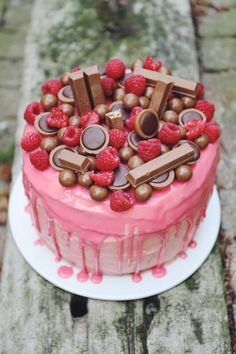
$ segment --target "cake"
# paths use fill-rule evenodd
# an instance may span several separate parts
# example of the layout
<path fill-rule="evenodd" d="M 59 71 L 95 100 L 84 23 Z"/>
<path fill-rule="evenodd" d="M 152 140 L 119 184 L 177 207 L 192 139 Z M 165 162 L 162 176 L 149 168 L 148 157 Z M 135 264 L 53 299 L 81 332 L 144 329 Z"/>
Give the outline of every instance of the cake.
<path fill-rule="evenodd" d="M 200 83 L 173 76 L 168 68 L 149 56 L 143 61 L 137 60 L 128 68 L 120 58 L 110 59 L 104 66 L 96 65 L 82 69 L 78 67 L 62 74 L 60 78 L 47 80 L 41 85 L 42 95 L 39 101 L 29 103 L 24 112 L 26 123 L 21 142 L 23 161 L 22 169 L 24 189 L 29 202 L 28 208 L 34 225 L 42 241 L 55 255 L 58 261 L 63 259 L 79 268 L 77 277 L 80 282 L 89 278 L 94 282 L 100 282 L 103 274 L 121 275 L 131 273 L 133 281 L 139 281 L 143 271 L 150 269 L 155 277 L 164 276 L 165 266 L 180 256 L 184 257 L 187 247 L 196 245 L 194 237 L 201 221 L 204 217 L 213 189 L 217 164 L 219 160 L 219 126 L 213 119 L 215 109 L 214 104 L 204 98 L 204 86 Z"/>

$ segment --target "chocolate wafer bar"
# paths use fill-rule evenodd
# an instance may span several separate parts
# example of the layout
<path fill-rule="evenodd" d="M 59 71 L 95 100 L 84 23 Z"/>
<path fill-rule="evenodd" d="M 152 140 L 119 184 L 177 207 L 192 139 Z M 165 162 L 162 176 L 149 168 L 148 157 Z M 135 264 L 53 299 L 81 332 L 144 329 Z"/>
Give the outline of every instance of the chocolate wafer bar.
<path fill-rule="evenodd" d="M 75 171 L 82 172 L 86 172 L 88 169 L 91 162 L 90 159 L 82 155 L 76 153 L 69 150 L 63 149 L 58 155 L 58 159 L 60 162 L 62 167 L 70 169 Z"/>
<path fill-rule="evenodd" d="M 90 99 L 90 103 L 93 109 L 96 105 L 100 104 L 104 104 L 105 102 L 105 98 L 103 90 L 101 83 L 100 75 L 98 70 L 98 66 L 96 65 L 84 69 L 84 76 L 87 88 L 87 91 Z"/>
<path fill-rule="evenodd" d="M 82 70 L 80 70 L 69 74 L 69 77 L 70 83 L 73 93 L 75 105 L 79 115 L 81 115 L 87 111 L 91 110 L 92 109 L 89 96 L 87 90 L 86 81 L 85 83 L 84 75 Z"/>
<path fill-rule="evenodd" d="M 173 82 L 171 81 L 167 82 L 169 81 L 162 82 L 164 81 L 157 81 L 156 85 L 154 89 L 150 103 L 149 108 L 155 111 L 158 115 L 158 116 L 160 120 L 162 116 L 165 109 L 168 97 L 171 90 L 173 86 Z"/>

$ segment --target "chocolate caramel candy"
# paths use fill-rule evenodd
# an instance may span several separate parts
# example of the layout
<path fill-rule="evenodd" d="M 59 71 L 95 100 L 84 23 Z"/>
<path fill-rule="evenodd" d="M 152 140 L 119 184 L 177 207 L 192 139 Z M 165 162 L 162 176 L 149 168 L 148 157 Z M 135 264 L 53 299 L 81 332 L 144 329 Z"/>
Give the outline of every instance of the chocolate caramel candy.
<path fill-rule="evenodd" d="M 63 170 L 63 166 L 58 157 L 61 152 L 61 151 L 66 150 L 72 151 L 72 152 L 76 153 L 74 149 L 69 147 L 65 145 L 59 145 L 50 152 L 49 159 L 50 164 L 54 169 L 59 171 Z"/>
<path fill-rule="evenodd" d="M 189 109 L 186 109 L 182 111 L 179 115 L 179 124 L 183 126 L 189 121 L 194 120 L 203 120 L 204 122 L 206 121 L 206 117 L 202 111 L 192 108 Z"/>
<path fill-rule="evenodd" d="M 74 103 L 74 99 L 72 90 L 70 85 L 67 85 L 63 87 L 59 90 L 58 95 L 58 99 L 64 103 L 72 104 Z"/>
<path fill-rule="evenodd" d="M 56 135 L 58 130 L 57 128 L 50 127 L 47 123 L 47 118 L 50 113 L 49 112 L 45 112 L 40 114 L 35 118 L 34 125 L 36 130 L 41 134 L 45 136 L 49 136 Z"/>
<path fill-rule="evenodd" d="M 42 96 L 41 101 L 40 101 L 43 106 L 44 107 L 46 111 L 50 111 L 52 108 L 57 106 L 57 100 L 56 96 L 55 96 L 51 94 L 46 94 Z"/>
<path fill-rule="evenodd" d="M 130 185 L 126 177 L 127 174 L 129 170 L 126 166 L 122 165 L 120 165 L 115 171 L 115 176 L 112 184 L 108 187 L 110 190 L 114 190 L 127 189 Z"/>
<path fill-rule="evenodd" d="M 88 158 L 73 151 L 69 151 L 68 149 L 64 149 L 60 151 L 57 157 L 60 163 L 64 168 L 72 170 L 76 172 L 76 173 L 80 172 L 84 173 L 85 172 L 89 169 L 90 164 L 90 160 Z"/>
<path fill-rule="evenodd" d="M 168 187 L 173 181 L 175 177 L 175 174 L 173 170 L 168 172 L 167 172 L 157 177 L 150 182 L 149 182 L 152 187 L 156 189 L 162 189 Z"/>
<path fill-rule="evenodd" d="M 134 195 L 136 200 L 140 202 L 142 202 L 146 201 L 151 197 L 152 193 L 152 188 L 149 183 L 144 183 L 135 188 Z"/>
<path fill-rule="evenodd" d="M 138 151 L 138 143 L 143 140 L 145 140 L 139 136 L 136 132 L 137 131 L 131 131 L 128 136 L 127 138 L 129 146 L 135 151 Z"/>
<path fill-rule="evenodd" d="M 76 182 L 77 180 L 77 176 L 75 172 L 69 169 L 62 169 L 59 173 L 58 179 L 59 179 L 60 184 L 64 186 L 65 187 L 69 187 L 73 186 Z"/>
<path fill-rule="evenodd" d="M 126 110 L 124 106 L 122 101 L 114 101 L 110 106 L 110 111 L 115 111 L 120 110 L 121 112 L 122 119 L 125 120 L 129 118 L 129 114 L 130 114 L 128 110 Z"/>
<path fill-rule="evenodd" d="M 187 143 L 188 144 L 192 147 L 194 151 L 194 155 L 193 155 L 192 159 L 189 160 L 188 163 L 189 164 L 197 163 L 196 162 L 200 157 L 200 153 L 201 155 L 199 147 L 195 142 L 188 140 L 180 140 L 176 146 L 173 148 L 178 147 L 182 145 Z"/>
<path fill-rule="evenodd" d="M 190 166 L 186 165 L 180 165 L 175 171 L 175 175 L 176 179 L 180 182 L 185 182 L 189 180 L 192 176 L 192 170 Z"/>
<path fill-rule="evenodd" d="M 135 130 L 138 134 L 140 136 L 145 139 L 147 139 L 151 138 L 157 134 L 159 123 L 158 116 L 153 110 L 149 109 L 144 109 L 146 110 L 143 110 L 139 113 L 138 114 L 135 119 Z"/>
<path fill-rule="evenodd" d="M 88 153 L 93 154 L 97 154 L 102 151 L 106 148 L 109 142 L 109 137 L 108 130 L 104 127 L 100 125 L 94 124 L 93 124 L 84 129 L 81 135 L 80 141 L 81 143 L 82 148 Z"/>

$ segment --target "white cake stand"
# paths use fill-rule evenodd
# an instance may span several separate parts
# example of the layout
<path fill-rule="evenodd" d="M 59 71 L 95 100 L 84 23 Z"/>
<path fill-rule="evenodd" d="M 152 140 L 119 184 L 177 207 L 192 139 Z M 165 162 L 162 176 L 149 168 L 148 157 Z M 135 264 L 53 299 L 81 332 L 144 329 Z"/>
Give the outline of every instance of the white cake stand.
<path fill-rule="evenodd" d="M 59 263 L 55 262 L 55 255 L 45 246 L 36 245 L 35 242 L 38 238 L 37 232 L 32 225 L 30 215 L 24 211 L 27 203 L 22 183 L 22 176 L 20 175 L 14 184 L 10 199 L 9 210 L 9 215 L 10 227 L 16 244 L 26 261 L 31 265 L 34 270 L 51 283 L 69 292 L 87 297 L 104 300 L 128 300 L 139 299 L 161 293 L 179 284 L 188 278 L 199 268 L 209 255 L 216 241 L 220 224 L 220 205 L 218 193 L 215 186 L 206 214 L 206 217 L 200 225 L 195 238 L 197 244 L 196 248 L 188 248 L 186 252 L 188 258 L 184 259 L 178 258 L 166 267 L 167 272 L 165 276 L 161 278 L 154 278 L 151 271 L 146 271 L 142 273 L 142 280 L 139 282 L 133 282 L 130 275 L 118 276 L 112 276 L 104 275 L 102 281 L 95 285 L 90 279 L 85 282 L 79 282 L 76 277 L 79 271 L 77 267 L 73 267 L 73 274 L 68 278 L 61 278 L 58 274 L 58 268 L 65 265 L 70 266 L 67 262 L 63 260 Z"/>

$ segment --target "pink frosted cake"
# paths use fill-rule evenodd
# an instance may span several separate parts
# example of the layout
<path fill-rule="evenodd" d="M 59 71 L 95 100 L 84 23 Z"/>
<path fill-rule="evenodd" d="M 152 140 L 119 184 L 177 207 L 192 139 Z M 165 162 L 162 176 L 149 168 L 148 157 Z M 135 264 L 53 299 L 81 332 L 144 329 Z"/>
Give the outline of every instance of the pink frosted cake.
<path fill-rule="evenodd" d="M 78 280 L 83 281 L 90 275 L 92 281 L 99 282 L 103 274 L 120 275 L 130 273 L 136 281 L 141 279 L 140 272 L 151 268 L 154 276 L 165 275 L 165 265 L 184 253 L 188 246 L 194 246 L 194 236 L 201 221 L 212 193 L 219 156 L 219 126 L 213 121 L 214 105 L 203 98 L 204 89 L 202 84 L 172 76 L 170 70 L 148 56 L 145 61 L 136 60 L 129 69 L 120 59 L 111 59 L 103 66 L 94 66 L 83 69 L 77 67 L 63 74 L 60 79 L 47 80 L 42 86 L 42 96 L 40 102 L 32 102 L 26 108 L 24 117 L 27 122 L 21 142 L 23 153 L 23 183 L 29 202 L 29 209 L 34 225 L 43 241 L 56 256 L 58 260 L 65 259 L 79 268 Z"/>

